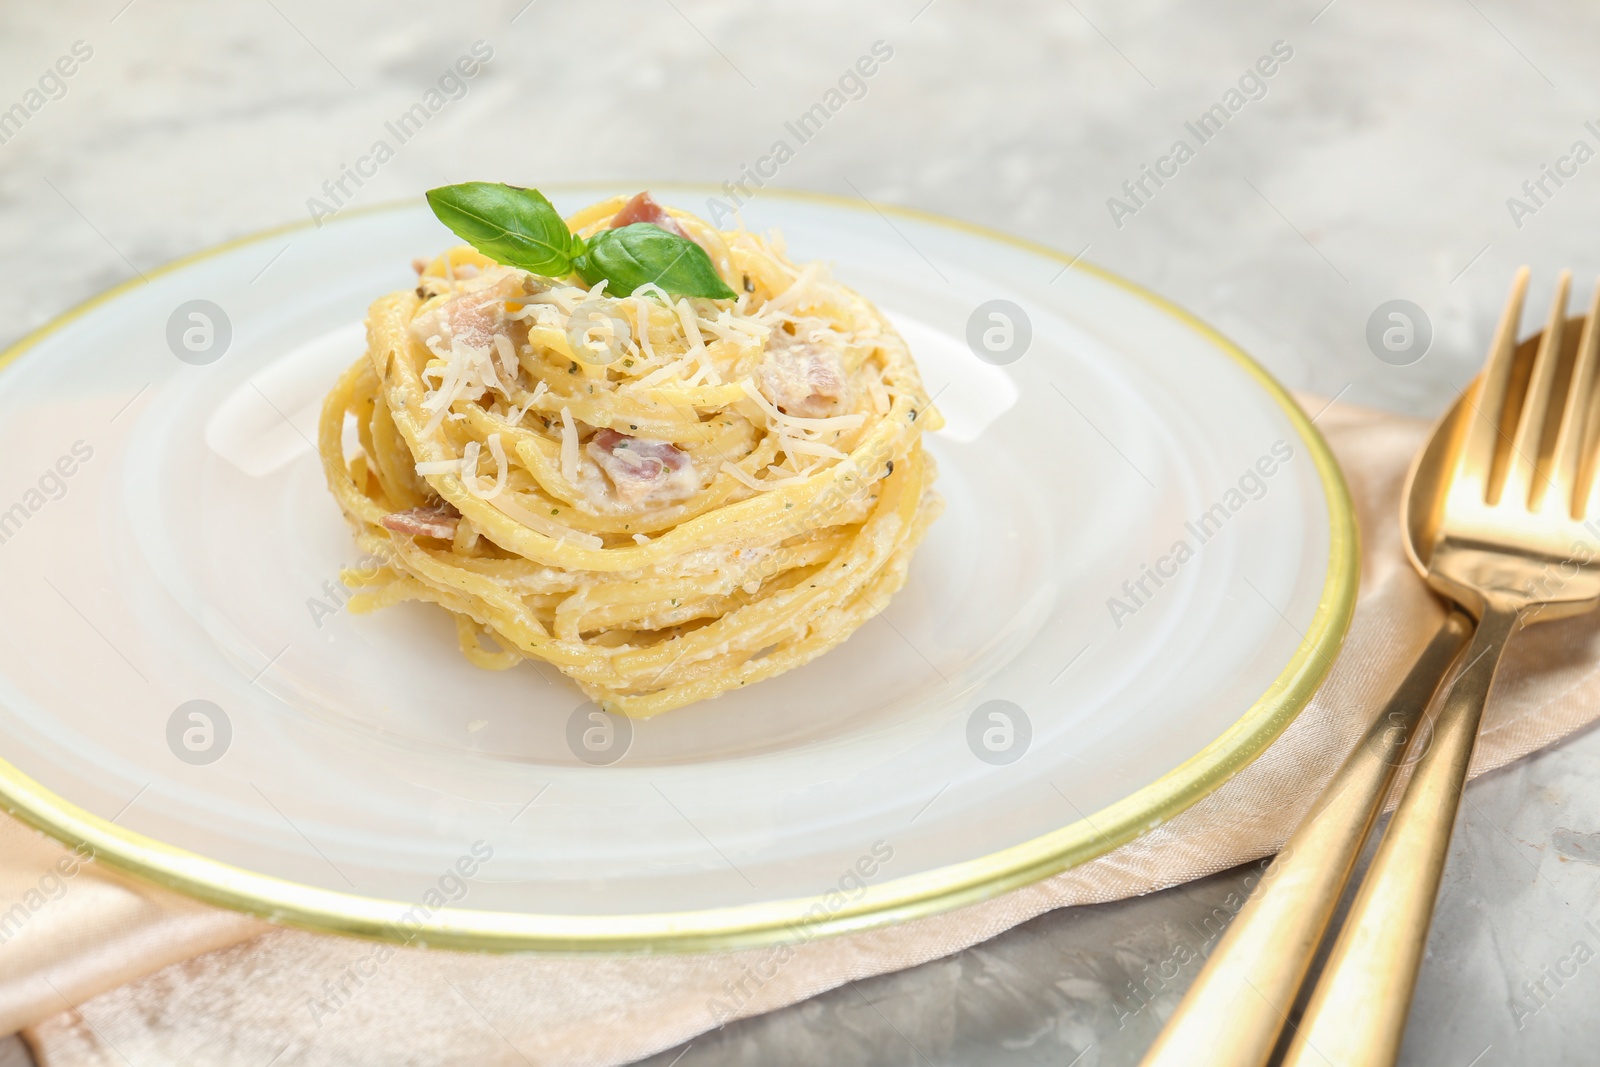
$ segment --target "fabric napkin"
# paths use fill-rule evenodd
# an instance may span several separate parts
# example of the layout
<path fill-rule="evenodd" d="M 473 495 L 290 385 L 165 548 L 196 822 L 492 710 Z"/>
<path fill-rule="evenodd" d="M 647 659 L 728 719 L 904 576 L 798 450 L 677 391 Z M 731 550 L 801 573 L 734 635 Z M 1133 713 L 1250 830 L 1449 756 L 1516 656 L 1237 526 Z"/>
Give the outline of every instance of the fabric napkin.
<path fill-rule="evenodd" d="M 733 982 L 742 982 L 741 1016 L 768 1011 L 853 980 L 919 964 L 980 942 L 1049 909 L 1130 897 L 1195 879 L 1275 852 L 1442 619 L 1442 611 L 1404 559 L 1396 521 L 1398 496 L 1407 465 L 1428 431 L 1421 421 L 1335 403 L 1316 418 L 1344 468 L 1357 508 L 1363 547 L 1361 593 L 1352 628 L 1330 676 L 1309 706 L 1264 754 L 1214 793 L 1152 832 L 1094 861 L 996 899 L 886 929 L 803 943 L 775 974 L 750 981 L 764 951 L 622 959 L 547 958 L 401 949 L 270 926 L 122 877 L 0 816 L 0 917 L 19 902 L 28 915 L 0 946 L 0 1034 L 23 1028 L 43 1067 L 138 1063 L 368 1067 L 439 1063 L 616 1065 L 672 1046 L 716 1026 Z M 1600 616 L 1540 625 L 1515 637 L 1486 716 L 1472 771 L 1481 774 L 1563 737 L 1600 715 Z"/>

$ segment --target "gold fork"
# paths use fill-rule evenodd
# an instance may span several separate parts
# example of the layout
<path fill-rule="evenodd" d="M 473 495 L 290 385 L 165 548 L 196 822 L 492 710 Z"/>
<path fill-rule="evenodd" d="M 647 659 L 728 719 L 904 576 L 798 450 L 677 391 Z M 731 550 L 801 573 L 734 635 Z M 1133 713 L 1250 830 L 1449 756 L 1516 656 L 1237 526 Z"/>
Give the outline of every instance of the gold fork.
<path fill-rule="evenodd" d="M 1435 430 L 1408 478 L 1403 521 L 1409 555 L 1434 588 L 1481 620 L 1462 670 L 1444 695 L 1432 733 L 1416 729 L 1442 677 L 1472 628 L 1464 613 L 1454 610 L 1340 768 L 1218 945 L 1143 1062 L 1144 1067 L 1255 1067 L 1269 1060 L 1341 894 L 1403 759 L 1417 759 L 1416 772 L 1353 907 L 1284 1063 L 1342 1067 L 1392 1063 L 1400 1041 L 1482 709 L 1501 650 L 1517 625 L 1588 610 L 1600 597 L 1600 520 L 1600 496 L 1591 501 L 1596 449 L 1597 339 L 1600 335 L 1600 287 L 1575 345 L 1564 315 L 1571 275 L 1563 272 L 1545 333 L 1519 349 L 1515 342 L 1529 275 L 1525 267 L 1515 280 L 1482 376 Z"/>
<path fill-rule="evenodd" d="M 1398 1054 L 1451 836 L 1486 700 L 1506 641 L 1520 626 L 1590 611 L 1600 602 L 1600 496 L 1594 495 L 1597 321 L 1600 317 L 1599 287 L 1568 367 L 1563 360 L 1570 272 L 1562 271 L 1546 326 L 1527 378 L 1516 372 L 1515 339 L 1529 276 L 1525 267 L 1517 276 L 1471 405 L 1453 474 L 1435 516 L 1433 544 L 1414 546 L 1429 585 L 1479 620 L 1457 675 L 1439 701 L 1430 745 L 1415 762 L 1414 770 L 1288 1049 L 1283 1067 L 1376 1067 L 1393 1063 Z"/>

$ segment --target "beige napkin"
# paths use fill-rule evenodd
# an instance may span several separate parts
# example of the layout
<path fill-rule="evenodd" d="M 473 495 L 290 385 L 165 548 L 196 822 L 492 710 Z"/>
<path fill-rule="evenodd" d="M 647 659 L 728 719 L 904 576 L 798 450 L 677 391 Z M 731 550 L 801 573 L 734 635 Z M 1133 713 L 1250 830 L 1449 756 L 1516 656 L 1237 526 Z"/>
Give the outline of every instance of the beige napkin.
<path fill-rule="evenodd" d="M 972 945 L 1052 908 L 1126 898 L 1216 872 L 1274 852 L 1440 621 L 1441 611 L 1403 559 L 1395 519 L 1400 482 L 1428 427 L 1419 421 L 1336 404 L 1317 419 L 1343 464 L 1356 504 L 1363 538 L 1362 593 L 1349 637 L 1326 685 L 1278 741 L 1230 782 L 1165 825 L 1100 859 L 994 900 L 892 928 L 805 943 L 771 977 L 749 978 L 761 952 L 626 959 L 558 959 L 383 948 L 360 941 L 272 928 L 70 860 L 68 850 L 0 817 L 0 938 L 0 1034 L 23 1026 L 44 1067 L 137 1064 L 291 1065 L 616 1064 L 670 1047 L 718 1024 L 717 1004 L 738 1001 L 739 1016 L 769 1011 L 855 979 L 916 965 Z M 1477 751 L 1474 772 L 1491 770 L 1578 729 L 1600 713 L 1600 618 L 1546 624 L 1515 639 Z M 27 920 L 14 930 L 3 925 L 13 902 L 22 902 Z M 735 982 L 750 995 L 729 996 Z"/>

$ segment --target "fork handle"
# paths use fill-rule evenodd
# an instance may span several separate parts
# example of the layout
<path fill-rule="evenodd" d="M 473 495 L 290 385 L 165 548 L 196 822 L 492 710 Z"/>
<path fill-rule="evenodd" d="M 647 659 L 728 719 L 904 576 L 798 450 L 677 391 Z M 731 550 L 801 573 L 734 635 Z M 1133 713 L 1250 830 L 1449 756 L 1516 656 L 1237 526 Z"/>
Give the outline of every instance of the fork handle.
<path fill-rule="evenodd" d="M 1458 610 L 1448 618 L 1342 764 L 1209 957 L 1206 964 L 1142 1062 L 1145 1067 L 1260 1067 L 1272 1052 L 1337 903 L 1388 794 L 1406 744 L 1447 669 L 1465 643 L 1472 622 Z"/>
<path fill-rule="evenodd" d="M 1437 708 L 1431 743 L 1420 756 L 1282 1062 L 1282 1067 L 1387 1067 L 1397 1059 L 1445 863 L 1483 711 L 1501 654 L 1520 617 L 1516 606 L 1491 597 L 1463 659 L 1464 665 Z"/>

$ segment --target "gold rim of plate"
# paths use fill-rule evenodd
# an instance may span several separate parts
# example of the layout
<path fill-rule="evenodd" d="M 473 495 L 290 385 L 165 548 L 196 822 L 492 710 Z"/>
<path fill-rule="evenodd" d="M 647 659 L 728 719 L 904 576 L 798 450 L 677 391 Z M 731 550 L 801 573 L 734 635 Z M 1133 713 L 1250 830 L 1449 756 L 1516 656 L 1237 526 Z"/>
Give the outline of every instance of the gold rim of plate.
<path fill-rule="evenodd" d="M 1084 270 L 1129 292 L 1176 319 L 1236 361 L 1282 409 L 1310 452 L 1323 486 L 1330 522 L 1330 559 L 1318 607 L 1300 646 L 1267 691 L 1230 727 L 1187 761 L 1121 800 L 1065 827 L 985 856 L 873 886 L 859 899 L 836 905 L 824 895 L 696 911 L 605 916 L 540 915 L 442 908 L 418 922 L 416 903 L 393 901 L 307 886 L 221 863 L 132 832 L 56 796 L 6 762 L 0 760 L 0 798 L 12 814 L 69 846 L 91 851 L 98 860 L 204 901 L 300 928 L 412 945 L 490 951 L 627 954 L 741 949 L 875 928 L 976 903 L 1032 883 L 1109 852 L 1185 810 L 1233 776 L 1275 740 L 1308 702 L 1332 665 L 1353 613 L 1358 587 L 1358 534 L 1348 489 L 1327 443 L 1285 389 L 1258 363 L 1217 331 L 1173 303 L 1124 278 L 1040 244 L 978 225 L 911 208 L 866 204 L 834 194 L 768 189 L 763 194 L 863 211 L 882 211 L 970 233 Z M 152 278 L 262 239 L 311 227 L 307 221 L 253 233 L 178 259 L 101 293 L 26 335 L 0 354 L 1 369 L 49 334 Z M 716 194 L 709 186 L 658 182 L 650 187 Z M 411 205 L 408 201 L 355 209 L 345 215 L 373 213 Z M 559 191 L 595 187 L 585 182 L 547 187 Z"/>

